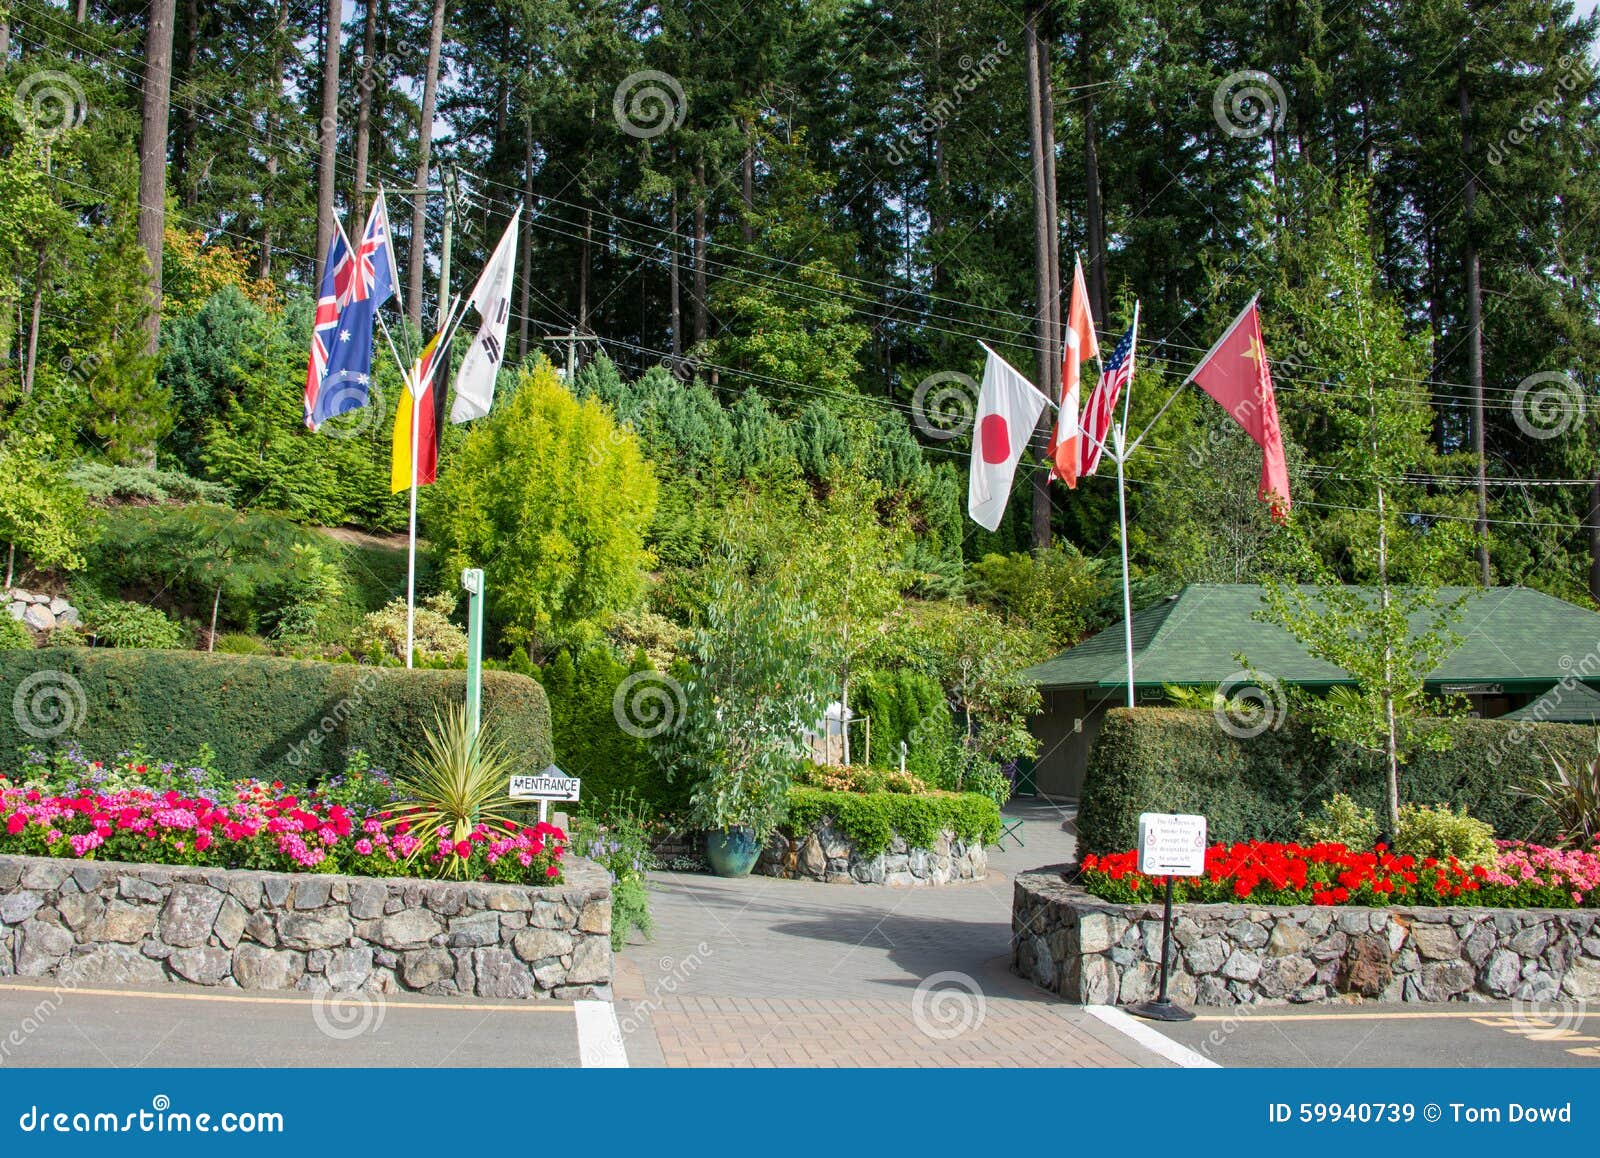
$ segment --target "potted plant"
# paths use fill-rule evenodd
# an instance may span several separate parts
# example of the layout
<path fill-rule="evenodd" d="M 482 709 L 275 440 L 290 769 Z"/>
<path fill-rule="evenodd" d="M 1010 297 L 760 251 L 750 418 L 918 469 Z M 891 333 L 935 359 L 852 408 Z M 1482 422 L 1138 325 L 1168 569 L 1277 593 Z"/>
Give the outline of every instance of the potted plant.
<path fill-rule="evenodd" d="M 752 870 L 770 833 L 784 817 L 792 769 L 802 757 L 804 731 L 820 719 L 829 684 L 829 667 L 815 612 L 784 582 L 753 583 L 734 560 L 724 558 L 711 582 L 704 619 L 686 650 L 692 673 L 683 686 L 682 717 L 657 750 L 670 778 L 685 777 L 691 786 L 687 821 L 705 833 L 707 859 L 719 876 L 742 877 Z"/>

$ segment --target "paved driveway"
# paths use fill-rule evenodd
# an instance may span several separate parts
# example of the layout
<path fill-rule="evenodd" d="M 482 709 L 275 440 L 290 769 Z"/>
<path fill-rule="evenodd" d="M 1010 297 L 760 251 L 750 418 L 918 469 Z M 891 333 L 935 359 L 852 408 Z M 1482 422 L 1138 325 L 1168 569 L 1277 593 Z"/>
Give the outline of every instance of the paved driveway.
<path fill-rule="evenodd" d="M 1073 840 L 1062 824 L 1067 814 L 1045 801 L 1015 801 L 1007 811 L 1025 820 L 1021 849 L 1012 841 L 992 856 L 988 880 L 934 888 L 892 888 L 752 878 L 730 881 L 706 875 L 663 873 L 652 879 L 657 932 L 654 942 L 630 945 L 619 968 L 617 1012 L 633 1065 L 782 1065 L 1168 1065 L 1168 1061 L 1087 1013 L 1037 990 L 1009 974 L 1011 878 L 1017 871 L 1070 858 Z"/>

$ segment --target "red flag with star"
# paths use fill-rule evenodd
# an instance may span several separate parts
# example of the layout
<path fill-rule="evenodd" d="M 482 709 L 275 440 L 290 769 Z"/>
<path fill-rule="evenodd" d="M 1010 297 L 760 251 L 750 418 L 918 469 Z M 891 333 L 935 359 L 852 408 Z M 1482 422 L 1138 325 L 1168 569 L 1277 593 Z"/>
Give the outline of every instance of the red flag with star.
<path fill-rule="evenodd" d="M 1270 367 L 1263 345 L 1257 301 L 1253 298 L 1185 380 L 1195 382 L 1219 403 L 1263 451 L 1263 463 L 1258 497 L 1273 504 L 1274 516 L 1281 519 L 1291 510 L 1289 483 Z"/>

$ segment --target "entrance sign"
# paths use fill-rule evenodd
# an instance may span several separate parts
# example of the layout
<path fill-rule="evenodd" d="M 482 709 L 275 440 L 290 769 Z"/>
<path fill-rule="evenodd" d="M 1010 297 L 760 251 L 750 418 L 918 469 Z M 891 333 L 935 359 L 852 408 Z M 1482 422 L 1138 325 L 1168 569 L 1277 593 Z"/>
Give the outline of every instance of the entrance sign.
<path fill-rule="evenodd" d="M 1207 821 L 1203 815 L 1144 813 L 1139 818 L 1138 843 L 1138 871 L 1145 875 L 1168 876 L 1204 876 L 1205 853 L 1207 844 Z"/>
<path fill-rule="evenodd" d="M 581 782 L 579 778 L 565 775 L 559 768 L 552 765 L 540 773 L 532 775 L 514 775 L 510 778 L 509 795 L 512 800 L 529 800 L 574 802 L 578 800 Z"/>
<path fill-rule="evenodd" d="M 1142 874 L 1165 877 L 1162 925 L 1162 942 L 1158 996 L 1133 1006 L 1128 1010 L 1135 1015 L 1154 1020 L 1173 1022 L 1193 1020 L 1195 1014 L 1171 1001 L 1168 992 L 1169 973 L 1173 955 L 1171 931 L 1175 876 L 1203 876 L 1206 846 L 1207 822 L 1203 815 L 1144 813 L 1139 818 L 1138 843 L 1138 871 Z"/>

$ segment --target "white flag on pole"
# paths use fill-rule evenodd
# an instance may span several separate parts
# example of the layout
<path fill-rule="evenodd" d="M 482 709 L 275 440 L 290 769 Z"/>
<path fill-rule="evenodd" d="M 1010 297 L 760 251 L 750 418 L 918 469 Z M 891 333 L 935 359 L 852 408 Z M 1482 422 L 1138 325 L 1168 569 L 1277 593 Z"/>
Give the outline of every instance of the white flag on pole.
<path fill-rule="evenodd" d="M 1036 428 L 1040 414 L 1048 402 L 1045 396 L 1001 357 L 985 346 L 987 360 L 976 411 L 969 479 L 969 513 L 973 520 L 990 531 L 997 529 L 1006 507 L 1019 458 Z"/>
<path fill-rule="evenodd" d="M 464 358 L 456 378 L 456 393 L 450 416 L 452 422 L 461 423 L 487 415 L 491 407 L 496 377 L 503 359 L 513 280 L 516 263 L 517 236 L 521 209 L 519 205 L 473 290 L 466 305 L 478 311 L 482 322 Z"/>

